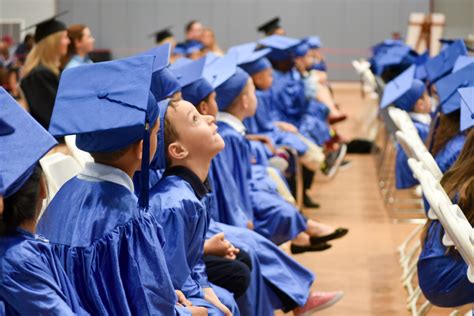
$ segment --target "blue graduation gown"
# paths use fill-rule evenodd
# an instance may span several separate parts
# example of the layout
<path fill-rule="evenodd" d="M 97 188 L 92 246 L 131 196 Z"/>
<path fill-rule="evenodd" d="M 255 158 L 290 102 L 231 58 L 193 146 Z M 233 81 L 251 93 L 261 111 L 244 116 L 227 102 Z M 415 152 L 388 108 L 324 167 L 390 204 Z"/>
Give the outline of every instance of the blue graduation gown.
<path fill-rule="evenodd" d="M 436 162 L 443 173 L 444 174 L 452 166 L 459 156 L 465 143 L 466 135 L 461 133 L 449 140 L 441 151 L 439 151 L 435 157 Z"/>
<path fill-rule="evenodd" d="M 312 284 L 315 278 L 314 274 L 306 269 L 280 249 L 273 243 L 259 234 L 245 228 L 231 226 L 211 220 L 207 236 L 209 238 L 218 233 L 224 232 L 225 238 L 237 247 L 245 251 L 250 255 L 252 262 L 252 271 L 251 282 L 249 288 L 246 292 L 238 301 L 240 311 L 242 315 L 261 316 L 269 316 L 274 315 L 274 310 L 278 309 L 285 308 L 274 292 L 272 286 L 276 287 L 284 293 L 300 306 L 305 304 Z"/>
<path fill-rule="evenodd" d="M 271 89 L 275 103 L 275 110 L 279 116 L 279 120 L 285 121 L 297 126 L 301 134 L 314 141 L 317 145 L 321 146 L 331 138 L 329 126 L 325 120 L 323 113 L 318 111 L 318 105 L 314 99 L 306 99 L 304 88 L 304 83 L 299 73 L 294 69 L 284 73 L 275 71 L 275 75 L 274 83 Z"/>
<path fill-rule="evenodd" d="M 175 315 L 176 296 L 172 285 L 162 249 L 164 240 L 162 229 L 151 214 L 138 209 L 136 196 L 127 187 L 108 181 L 93 182 L 74 177 L 62 187 L 51 202 L 38 224 L 38 231 L 47 237 L 51 242 L 87 310 L 96 315 L 148 315 L 152 314 L 167 315 Z"/>
<path fill-rule="evenodd" d="M 419 184 L 418 180 L 415 179 L 411 170 L 408 165 L 408 157 L 403 150 L 400 145 L 397 145 L 397 149 L 395 165 L 396 187 L 398 189 L 405 189 L 413 187 Z M 429 125 L 413 120 L 415 126 L 422 141 L 425 142 L 427 137 L 429 133 Z"/>
<path fill-rule="evenodd" d="M 202 289 L 212 286 L 220 300 L 237 316 L 240 313 L 231 293 L 208 282 L 204 263 L 202 259 L 205 238 L 209 223 L 210 215 L 207 211 L 206 199 L 209 192 L 199 192 L 196 183 L 201 180 L 189 170 L 183 167 L 175 167 L 167 170 L 160 181 L 150 190 L 150 210 L 161 224 L 165 235 L 166 243 L 163 249 L 173 285 L 177 289 L 181 289 L 188 299 L 192 301 L 194 305 L 208 307 L 210 315 L 217 315 L 222 314 L 219 310 L 204 300 Z"/>
<path fill-rule="evenodd" d="M 431 221 L 426 241 L 419 258 L 418 265 L 418 275 L 420 287 L 428 300 L 435 305 L 442 307 L 455 307 L 465 305 L 470 303 L 474 303 L 474 284 L 470 283 L 467 277 L 467 265 L 459 254 L 452 253 L 446 254 L 447 249 L 442 243 L 442 238 L 444 234 L 444 230 L 439 221 Z"/>
<path fill-rule="evenodd" d="M 308 149 L 308 147 L 296 134 L 283 131 L 276 127 L 271 114 L 272 110 L 272 102 L 273 102 L 271 90 L 256 90 L 257 102 L 257 110 L 255 115 L 244 120 L 244 124 L 246 127 L 248 133 L 253 134 L 262 134 L 270 137 L 276 146 L 287 146 L 296 150 L 299 155 L 304 155 Z"/>
<path fill-rule="evenodd" d="M 89 315 L 82 307 L 76 292 L 62 267 L 58 258 L 54 253 L 48 241 L 40 236 L 36 236 L 20 228 L 15 235 L 0 237 L 0 315 Z"/>
<path fill-rule="evenodd" d="M 246 211 L 247 217 L 253 221 L 256 231 L 276 243 L 280 244 L 292 239 L 301 232 L 306 230 L 306 220 L 294 206 L 285 201 L 271 185 L 272 181 L 261 165 L 261 168 L 253 168 L 251 162 L 251 152 L 246 138 L 226 123 L 222 122 L 218 122 L 219 132 L 223 138 L 226 145 L 224 150 L 213 159 L 217 161 L 217 165 L 223 166 L 228 169 L 237 188 L 239 189 L 239 194 Z M 226 187 L 216 190 L 217 199 L 226 199 L 220 195 L 226 193 Z M 213 176 L 222 177 L 219 174 L 222 170 L 216 168 Z M 227 178 L 225 182 L 217 180 L 215 185 L 232 181 Z M 231 209 L 229 206 L 224 209 L 219 209 L 220 212 Z M 258 176 L 254 174 L 255 170 L 260 170 Z"/>

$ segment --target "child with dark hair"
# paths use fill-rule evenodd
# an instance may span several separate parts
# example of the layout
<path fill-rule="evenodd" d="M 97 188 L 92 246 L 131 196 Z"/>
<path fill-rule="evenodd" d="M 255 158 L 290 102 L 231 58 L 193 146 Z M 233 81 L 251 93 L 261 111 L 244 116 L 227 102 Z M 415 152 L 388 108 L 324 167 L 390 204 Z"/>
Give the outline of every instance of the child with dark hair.
<path fill-rule="evenodd" d="M 89 315 L 84 309 L 73 286 L 48 240 L 36 234 L 36 223 L 42 207 L 42 201 L 46 196 L 47 190 L 41 168 L 37 164 L 39 159 L 57 144 L 53 137 L 45 130 L 10 97 L 6 91 L 0 88 L 0 154 L 0 198 L 1 202 L 0 213 L 0 313 L 10 315 Z"/>
<path fill-rule="evenodd" d="M 110 62 L 105 62 L 68 69 L 63 73 L 50 129 L 52 135 L 63 135 L 76 134 L 76 144 L 79 149 L 89 152 L 94 159 L 94 163 L 88 163 L 78 175 L 64 184 L 48 206 L 39 224 L 39 228 L 52 242 L 87 309 L 95 314 L 122 315 L 145 315 L 156 314 L 171 315 L 203 311 L 190 305 L 180 291 L 175 291 L 171 282 L 162 247 L 164 243 L 162 228 L 148 211 L 148 185 L 142 185 L 139 199 L 135 196 L 132 177 L 137 170 L 144 170 L 141 184 L 148 183 L 149 160 L 155 155 L 159 127 L 157 102 L 150 90 L 153 70 L 158 62 L 153 55 L 144 55 Z"/>

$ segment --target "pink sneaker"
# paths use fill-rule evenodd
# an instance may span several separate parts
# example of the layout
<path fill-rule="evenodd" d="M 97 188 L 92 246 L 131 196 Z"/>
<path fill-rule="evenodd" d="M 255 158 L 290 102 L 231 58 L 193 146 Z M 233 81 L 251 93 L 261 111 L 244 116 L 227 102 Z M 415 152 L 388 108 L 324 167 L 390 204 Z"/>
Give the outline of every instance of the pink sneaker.
<path fill-rule="evenodd" d="M 339 301 L 345 294 L 341 291 L 331 292 L 327 292 L 311 291 L 307 301 L 305 305 L 301 307 L 297 307 L 293 312 L 295 316 L 307 316 L 317 311 L 325 309 L 330 307 Z"/>

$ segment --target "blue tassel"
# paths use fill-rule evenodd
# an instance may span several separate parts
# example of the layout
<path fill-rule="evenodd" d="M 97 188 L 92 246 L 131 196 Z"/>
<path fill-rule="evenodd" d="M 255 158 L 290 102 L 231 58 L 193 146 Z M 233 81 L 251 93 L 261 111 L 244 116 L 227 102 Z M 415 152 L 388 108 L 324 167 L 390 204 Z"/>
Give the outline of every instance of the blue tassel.
<path fill-rule="evenodd" d="M 139 207 L 143 210 L 148 210 L 149 206 L 149 169 L 150 147 L 150 125 L 148 121 L 145 126 L 143 141 L 142 161 L 141 165 L 140 180 L 141 188 L 139 198 Z"/>

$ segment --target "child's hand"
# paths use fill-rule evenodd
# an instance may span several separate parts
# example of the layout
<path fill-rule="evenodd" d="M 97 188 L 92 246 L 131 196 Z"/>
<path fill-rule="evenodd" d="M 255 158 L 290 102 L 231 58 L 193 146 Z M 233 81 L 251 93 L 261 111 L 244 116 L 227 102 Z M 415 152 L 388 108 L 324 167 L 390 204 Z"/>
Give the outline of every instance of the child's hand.
<path fill-rule="evenodd" d="M 232 245 L 226 239 L 225 241 L 225 237 L 224 233 L 219 233 L 206 240 L 204 244 L 204 254 L 208 255 L 212 255 L 222 257 L 226 257 L 228 254 L 230 248 L 231 250 Z"/>
<path fill-rule="evenodd" d="M 247 224 L 247 228 L 251 230 L 254 230 L 254 225 L 252 221 L 248 221 Z"/>
<path fill-rule="evenodd" d="M 240 251 L 240 249 L 235 247 L 231 244 L 230 248 L 229 248 L 227 253 L 225 257 L 226 258 L 231 260 L 235 260 L 237 255 Z"/>
<path fill-rule="evenodd" d="M 179 304 L 183 306 L 189 307 L 187 306 L 192 306 L 192 302 L 188 300 L 187 299 L 182 291 L 178 290 L 175 290 L 176 296 L 177 294 L 178 304 Z"/>
<path fill-rule="evenodd" d="M 286 122 L 280 121 L 278 121 L 274 123 L 280 130 L 293 133 L 298 133 L 298 129 L 292 124 Z"/>

